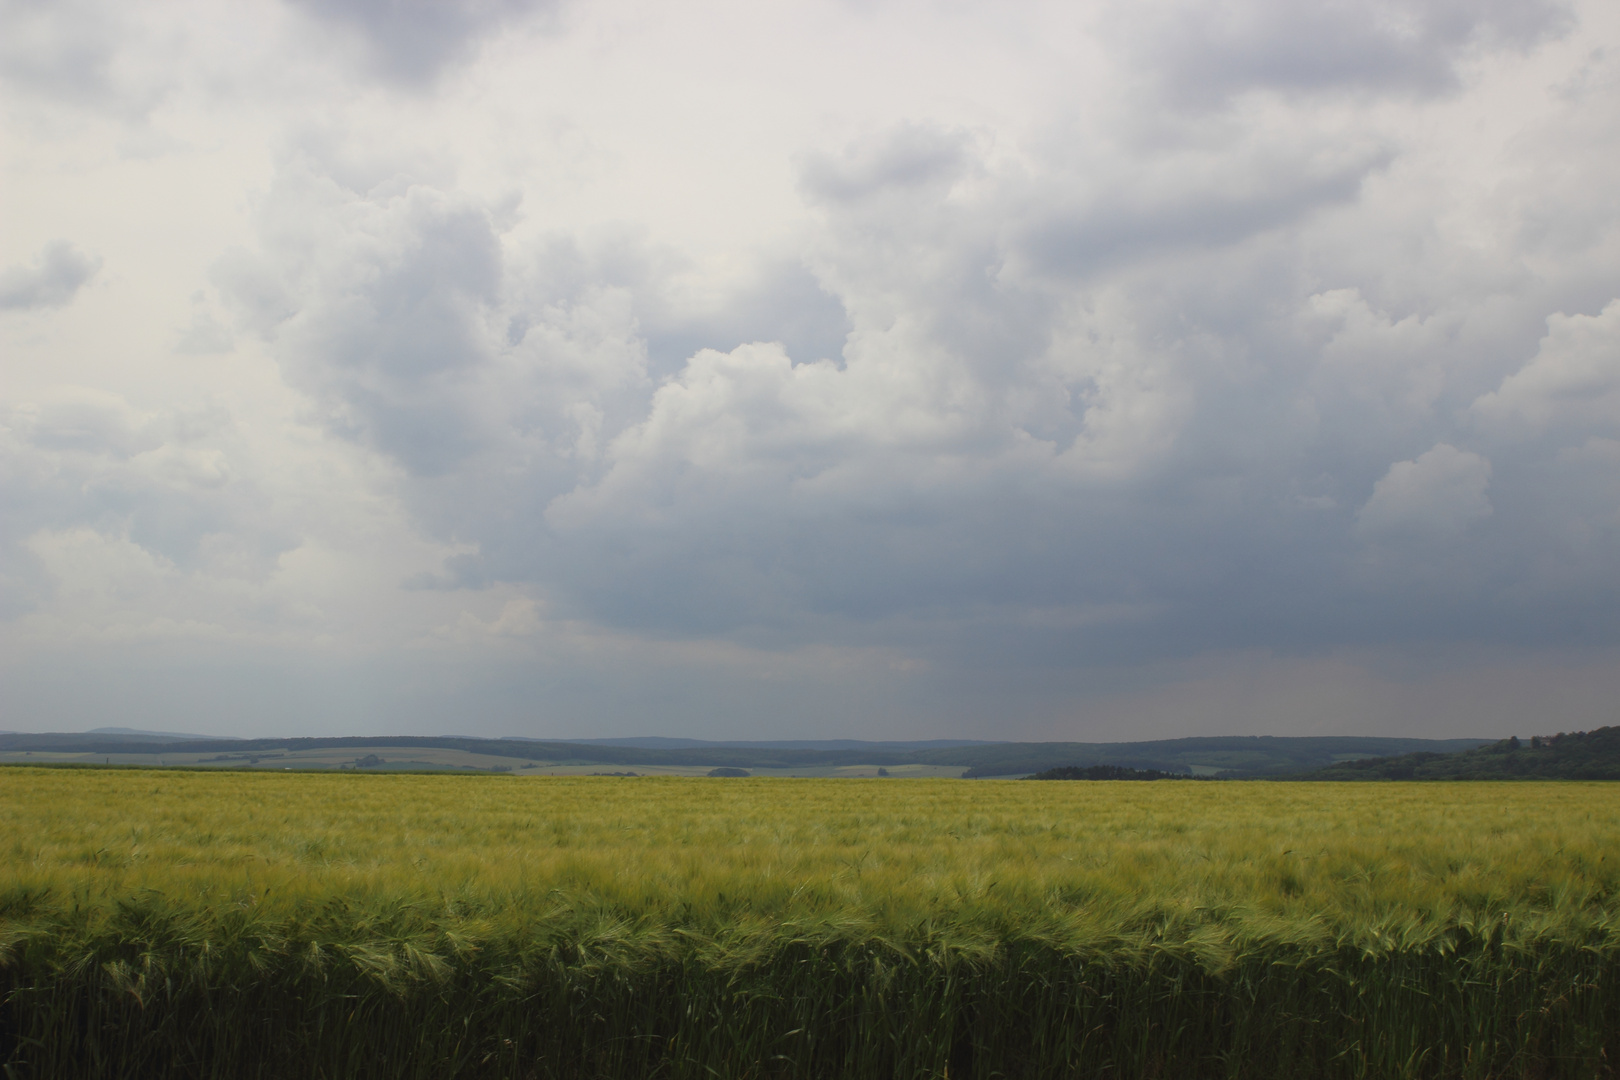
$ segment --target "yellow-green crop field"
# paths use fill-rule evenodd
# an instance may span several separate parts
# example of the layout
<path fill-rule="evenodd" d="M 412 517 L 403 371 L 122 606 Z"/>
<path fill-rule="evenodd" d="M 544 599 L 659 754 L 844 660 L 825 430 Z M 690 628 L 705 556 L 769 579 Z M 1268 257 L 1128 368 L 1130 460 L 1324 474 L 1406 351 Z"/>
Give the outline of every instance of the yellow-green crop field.
<path fill-rule="evenodd" d="M 1620 1057 L 1620 784 L 1345 784 L 452 776 L 0 768 L 0 1050 L 13 1077 L 146 1077 L 1387 1077 L 1605 1076 Z"/>

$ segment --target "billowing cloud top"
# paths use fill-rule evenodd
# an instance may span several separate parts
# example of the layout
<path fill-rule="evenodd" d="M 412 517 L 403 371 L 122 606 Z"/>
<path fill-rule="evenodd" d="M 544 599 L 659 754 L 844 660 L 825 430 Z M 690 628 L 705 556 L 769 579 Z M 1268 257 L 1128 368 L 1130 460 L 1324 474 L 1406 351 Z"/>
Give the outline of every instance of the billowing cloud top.
<path fill-rule="evenodd" d="M 587 0 L 124 6 L 78 0 L 0 6 L 9 154 L 0 312 L 7 376 L 0 395 L 0 602 L 6 726 L 507 733 L 1097 738 L 1227 732 L 1485 734 L 1612 722 L 1620 632 L 1620 18 L 1607 3 L 1176 1 L 970 8 L 932 3 L 631 5 Z"/>

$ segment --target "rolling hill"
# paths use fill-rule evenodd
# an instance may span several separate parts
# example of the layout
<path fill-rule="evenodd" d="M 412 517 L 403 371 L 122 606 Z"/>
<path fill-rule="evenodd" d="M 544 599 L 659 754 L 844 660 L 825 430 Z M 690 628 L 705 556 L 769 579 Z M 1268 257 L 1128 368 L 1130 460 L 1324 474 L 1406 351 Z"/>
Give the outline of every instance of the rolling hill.
<path fill-rule="evenodd" d="M 1299 779 L 1324 780 L 1510 780 L 1517 779 L 1620 780 L 1620 727 L 1606 726 L 1587 732 L 1561 733 L 1522 740 L 1516 737 L 1453 753 L 1416 752 L 1403 755 L 1341 763 L 1302 775 Z"/>
<path fill-rule="evenodd" d="M 462 737 L 398 736 L 203 739 L 180 736 L 91 732 L 0 735 L 0 761 L 58 761 L 277 768 L 338 767 L 351 761 L 364 768 L 372 758 L 389 767 L 507 769 L 546 767 L 656 768 L 706 771 L 718 767 L 781 772 L 866 767 L 922 766 L 932 773 L 970 777 L 1024 776 L 1057 767 L 1112 766 L 1206 776 L 1286 776 L 1375 756 L 1426 754 L 1437 756 L 1478 746 L 1485 741 L 1339 737 L 1209 737 L 1121 743 L 858 743 L 708 743 L 675 746 Z"/>

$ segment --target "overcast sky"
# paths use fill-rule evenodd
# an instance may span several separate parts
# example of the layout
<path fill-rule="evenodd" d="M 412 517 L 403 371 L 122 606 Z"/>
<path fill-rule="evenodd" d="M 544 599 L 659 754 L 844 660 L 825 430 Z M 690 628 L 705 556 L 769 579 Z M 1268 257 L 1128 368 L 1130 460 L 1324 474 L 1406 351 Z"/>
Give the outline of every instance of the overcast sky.
<path fill-rule="evenodd" d="M 0 729 L 71 730 L 110 725 L 235 734 L 463 733 L 467 735 L 1111 739 L 1210 734 L 1521 735 L 1620 722 L 1620 6 L 1607 0 L 1099 0 L 1094 2 L 463 0 L 0 0 L 0 681 Z"/>

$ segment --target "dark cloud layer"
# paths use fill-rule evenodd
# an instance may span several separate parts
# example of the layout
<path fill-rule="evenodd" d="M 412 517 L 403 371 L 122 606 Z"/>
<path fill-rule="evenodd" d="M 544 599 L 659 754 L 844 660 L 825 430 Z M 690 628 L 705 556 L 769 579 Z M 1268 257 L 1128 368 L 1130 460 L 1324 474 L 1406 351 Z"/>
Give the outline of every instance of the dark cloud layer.
<path fill-rule="evenodd" d="M 1249 90 L 1314 93 L 1337 91 L 1430 95 L 1458 87 L 1457 64 L 1482 50 L 1526 48 L 1569 26 L 1568 8 L 1555 2 L 1435 0 L 1399 3 L 1333 0 L 1242 0 L 1232 4 L 1162 3 L 1131 10 L 1121 36 L 1135 43 L 1141 63 L 1158 72 L 1177 100 L 1186 104 L 1216 102 Z"/>
<path fill-rule="evenodd" d="M 0 311 L 58 307 L 69 303 L 81 288 L 91 280 L 100 268 L 101 259 L 83 254 L 66 241 L 55 241 L 44 248 L 31 265 L 10 267 L 0 272 Z"/>
<path fill-rule="evenodd" d="M 617 700 L 626 714 L 677 697 L 694 717 L 708 694 L 767 703 L 769 678 L 819 689 L 793 708 L 981 710 L 1061 716 L 1087 694 L 1151 694 L 1214 657 L 1280 657 L 1331 682 L 1327 658 L 1584 655 L 1620 648 L 1620 64 L 1579 10 L 1552 3 L 1161 1 L 1097 9 L 1084 50 L 1040 55 L 1042 96 L 1001 98 L 979 70 L 924 92 L 896 74 L 892 108 L 861 113 L 830 66 L 790 119 L 739 95 L 752 53 L 687 45 L 668 85 L 607 86 L 632 68 L 615 49 L 651 48 L 615 15 L 535 45 L 555 10 L 542 1 L 295 3 L 254 9 L 331 103 L 274 120 L 274 137 L 234 156 L 250 212 L 201 256 L 161 334 L 179 354 L 158 397 L 44 373 L 0 403 L 0 610 L 20 626 L 98 626 L 95 603 L 123 603 L 174 641 L 319 639 L 321 652 L 383 652 L 466 657 L 521 710 L 524 690 L 488 657 L 551 667 L 558 701 Z M 0 13 L 41 47 L 9 68 L 10 85 L 133 131 L 190 83 L 156 75 L 159 34 L 133 15 L 130 41 L 14 1 Z M 70 306 L 102 264 L 71 245 L 34 240 L 0 276 L 0 304 L 20 346 L 94 367 Z M 517 103 L 539 54 L 574 81 Z M 94 236 L 54 225 L 139 282 L 141 271 Z M 384 584 L 355 588 L 345 624 L 326 601 L 369 572 Z M 1579 71 L 1548 62 L 1571 36 L 1583 42 Z M 157 182 L 122 164 L 117 183 L 145 193 Z M 749 20 L 711 13 L 722 45 Z M 862 14 L 877 35 L 889 9 Z"/>
<path fill-rule="evenodd" d="M 567 615 L 635 631 L 782 644 L 853 640 L 1065 664 L 1147 660 L 1220 648 L 1325 648 L 1405 639 L 1615 642 L 1620 575 L 1587 555 L 1579 595 L 1553 587 L 1544 569 L 1578 533 L 1590 550 L 1613 553 L 1620 533 L 1590 481 L 1613 436 L 1590 388 L 1613 376 L 1610 317 L 1555 315 L 1537 354 L 1514 351 L 1546 333 L 1544 299 L 1514 301 L 1515 332 L 1500 334 L 1500 298 L 1463 287 L 1428 317 L 1390 315 L 1365 300 L 1389 284 L 1334 253 L 1336 223 L 1371 214 L 1362 185 L 1392 162 L 1389 149 L 1323 155 L 1310 145 L 1253 138 L 1213 159 L 1175 144 L 1111 169 L 1133 169 L 1140 183 L 1102 188 L 1057 160 L 1027 173 L 1000 178 L 961 135 L 909 125 L 804 163 L 803 189 L 820 204 L 825 238 L 815 277 L 786 266 L 704 320 L 670 318 L 653 255 L 591 255 L 569 240 L 536 251 L 502 247 L 485 213 L 425 187 L 381 198 L 351 192 L 315 198 L 319 177 L 283 184 L 269 214 L 310 223 L 292 265 L 270 250 L 260 272 L 303 281 L 274 333 L 288 377 L 316 392 L 340 429 L 395 458 L 422 482 L 412 496 L 427 528 L 479 547 L 422 584 L 533 584 Z M 1496 435 L 1557 416 L 1563 448 Z M 1478 370 L 1518 371 L 1480 398 Z"/>
<path fill-rule="evenodd" d="M 318 22 L 358 36 L 373 67 L 382 77 L 404 84 L 424 84 L 433 81 L 447 65 L 467 57 L 483 40 L 511 21 L 553 8 L 552 0 L 288 0 Z"/>

